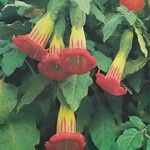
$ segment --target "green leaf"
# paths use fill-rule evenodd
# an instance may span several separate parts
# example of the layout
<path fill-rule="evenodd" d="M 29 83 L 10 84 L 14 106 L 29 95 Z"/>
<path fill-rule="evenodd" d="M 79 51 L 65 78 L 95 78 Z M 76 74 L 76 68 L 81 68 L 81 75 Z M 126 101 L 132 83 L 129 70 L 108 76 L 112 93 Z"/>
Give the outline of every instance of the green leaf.
<path fill-rule="evenodd" d="M 125 130 L 122 135 L 121 134 L 117 140 L 117 142 L 119 150 L 135 150 L 141 147 L 142 147 L 144 138 L 143 137 L 142 133 L 136 129 L 132 128 L 131 129 Z"/>
<path fill-rule="evenodd" d="M 135 116 L 131 116 L 129 117 L 130 121 L 134 126 L 135 127 L 139 129 L 142 129 L 146 127 L 146 126 L 139 117 Z"/>
<path fill-rule="evenodd" d="M 12 24 L 6 24 L 2 22 L 0 22 L 0 39 L 7 40 L 11 38 L 12 38 L 13 35 L 23 34 L 28 33 L 31 27 L 29 23 L 27 22 L 26 21 L 23 25 L 20 21 L 17 21 Z"/>
<path fill-rule="evenodd" d="M 0 149 L 10 150 L 34 150 L 34 146 L 38 144 L 40 139 L 40 135 L 38 130 L 36 129 L 36 125 L 34 121 L 25 120 L 23 117 L 22 119 L 11 121 L 10 121 L 5 124 L 1 126 L 0 127 Z"/>
<path fill-rule="evenodd" d="M 0 81 L 0 124 L 2 124 L 7 118 L 12 111 L 15 107 L 17 103 L 17 90 L 15 86 L 8 84 L 7 84 L 2 81 Z"/>
<path fill-rule="evenodd" d="M 119 24 L 121 24 L 124 18 L 121 14 L 116 14 L 112 15 L 111 19 L 107 22 L 106 23 L 104 26 L 103 31 L 104 38 L 103 39 L 104 42 L 111 36 L 116 29 Z"/>
<path fill-rule="evenodd" d="M 126 122 L 121 124 L 120 129 L 122 130 L 131 129 L 129 128 L 134 128 L 135 127 L 130 121 L 126 121 Z"/>
<path fill-rule="evenodd" d="M 123 100 L 123 97 L 121 96 L 118 97 L 110 95 L 110 94 L 105 93 L 107 100 L 114 114 L 116 121 L 117 119 L 117 121 L 119 125 L 122 121 L 121 117 L 122 115 Z"/>
<path fill-rule="evenodd" d="M 102 53 L 99 51 L 94 51 L 92 52 L 95 57 L 97 61 L 97 65 L 99 69 L 105 72 L 107 72 L 109 69 L 112 63 L 112 62 L 111 58 L 107 57 Z"/>
<path fill-rule="evenodd" d="M 76 116 L 77 120 L 76 118 L 77 122 L 77 130 L 81 132 L 83 132 L 86 126 L 90 123 L 91 115 L 93 111 L 91 99 L 88 97 L 86 97 L 82 102 L 77 113 L 77 118 Z"/>
<path fill-rule="evenodd" d="M 0 0 L 1 3 L 5 4 L 10 0 Z"/>
<path fill-rule="evenodd" d="M 70 0 L 76 2 L 82 11 L 86 13 L 87 14 L 89 14 L 90 10 L 90 4 L 91 0 Z"/>
<path fill-rule="evenodd" d="M 117 128 L 117 126 L 113 117 L 111 113 L 112 112 L 109 112 L 105 106 L 100 106 L 102 107 L 101 109 L 97 109 L 94 115 L 93 116 L 93 120 L 91 121 L 92 123 L 89 130 L 91 135 L 92 140 L 97 148 L 100 150 L 110 150 L 110 149 L 114 143 L 118 133 Z"/>
<path fill-rule="evenodd" d="M 64 97 L 66 100 L 66 101 L 75 112 L 78 108 L 80 104 L 82 99 L 88 94 L 88 89 L 89 87 L 93 82 L 88 72 L 87 74 L 81 75 L 75 75 L 70 77 L 66 80 L 64 81 L 60 84 L 60 88 L 62 91 L 62 93 Z"/>
<path fill-rule="evenodd" d="M 150 139 L 148 140 L 147 141 L 146 150 L 149 150 L 150 148 Z"/>
<path fill-rule="evenodd" d="M 89 40 L 86 41 L 87 45 L 86 45 L 88 50 L 92 51 L 96 50 L 93 48 L 95 47 L 95 43 L 93 41 Z"/>
<path fill-rule="evenodd" d="M 14 3 L 6 4 L 3 8 L 1 12 L 1 17 L 4 18 L 12 17 L 16 15 L 18 15 L 23 16 L 27 9 L 28 10 L 32 8 L 32 5 L 26 4 L 25 2 L 19 1 L 15 1 Z"/>
<path fill-rule="evenodd" d="M 9 76 L 14 72 L 16 68 L 18 68 L 22 66 L 25 60 L 26 56 L 22 53 L 17 50 L 13 50 L 10 52 L 8 52 L 3 55 L 2 64 L 2 68 L 4 73 L 8 76 Z"/>
<path fill-rule="evenodd" d="M 126 7 L 122 6 L 121 6 L 117 8 L 117 12 L 118 11 L 124 15 L 124 16 L 130 24 L 130 25 L 134 25 L 137 19 L 137 17 L 133 12 L 128 10 Z"/>
<path fill-rule="evenodd" d="M 146 47 L 145 42 L 141 33 L 139 29 L 135 27 L 133 28 L 135 28 L 135 32 L 137 35 L 138 40 L 140 47 L 140 49 L 144 54 L 146 58 L 148 55 L 148 51 Z"/>
<path fill-rule="evenodd" d="M 41 8 L 42 6 L 42 8 L 46 8 L 49 1 L 50 0 L 43 0 L 45 1 L 37 0 L 32 0 L 28 1 L 30 0 L 25 0 L 23 1 L 29 4 L 31 4 L 37 6 Z"/>
<path fill-rule="evenodd" d="M 0 40 L 0 55 L 6 52 L 10 51 L 11 47 L 13 44 L 9 42 L 11 41 L 8 40 Z"/>
<path fill-rule="evenodd" d="M 146 62 L 150 59 L 148 57 L 147 59 L 142 56 L 139 56 L 137 59 L 128 61 L 127 62 L 125 66 L 125 68 L 123 78 L 127 76 L 128 75 L 132 74 L 138 71 L 145 66 Z"/>
<path fill-rule="evenodd" d="M 91 12 L 95 15 L 96 19 L 104 23 L 105 23 L 105 17 L 100 9 L 98 9 L 98 7 L 94 4 L 92 2 L 91 7 Z"/>
<path fill-rule="evenodd" d="M 44 89 L 44 88 L 51 82 L 42 76 L 38 74 L 36 74 L 31 76 L 30 76 L 28 80 L 26 82 L 24 86 L 26 87 L 25 92 L 18 104 L 17 109 L 18 113 L 23 106 L 24 108 L 24 105 L 30 104 Z"/>
<path fill-rule="evenodd" d="M 143 81 L 142 75 L 143 75 L 141 71 L 134 73 L 133 75 L 129 76 L 128 81 L 129 85 L 132 87 L 135 92 L 139 93 L 141 89 L 142 79 Z"/>

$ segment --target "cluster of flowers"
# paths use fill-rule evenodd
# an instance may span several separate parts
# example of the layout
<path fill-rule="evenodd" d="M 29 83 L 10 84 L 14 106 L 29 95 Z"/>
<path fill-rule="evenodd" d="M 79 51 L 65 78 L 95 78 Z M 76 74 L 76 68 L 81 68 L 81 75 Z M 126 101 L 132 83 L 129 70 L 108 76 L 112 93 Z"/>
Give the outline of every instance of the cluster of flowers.
<path fill-rule="evenodd" d="M 71 29 L 71 33 L 69 43 L 69 47 L 65 48 L 64 44 L 63 39 L 65 28 L 65 20 L 62 15 L 58 17 L 58 15 L 63 8 L 67 5 L 67 0 L 62 0 L 60 3 L 59 0 L 50 0 L 46 14 L 38 21 L 30 33 L 26 35 L 20 35 L 12 38 L 13 43 L 24 53 L 28 55 L 31 58 L 39 62 L 38 68 L 41 73 L 42 74 L 50 79 L 57 80 L 63 80 L 70 76 L 74 74 L 83 74 L 88 72 L 96 66 L 96 61 L 95 59 L 86 48 L 86 40 L 84 30 L 85 19 L 86 17 L 83 11 L 80 10 L 78 6 L 71 7 L 70 16 L 72 26 Z M 85 139 L 80 133 L 76 132 L 76 125 L 74 113 L 67 105 L 61 103 L 57 124 L 57 133 L 51 137 L 49 141 L 45 143 L 46 150 L 83 150 L 85 145 Z M 106 76 L 99 72 L 96 75 L 96 81 L 99 86 L 104 90 L 113 95 L 117 96 L 124 95 L 127 91 L 120 84 L 122 77 L 127 57 L 132 47 L 133 31 L 127 28 L 122 35 L 120 44 L 120 48 Z M 144 0 L 120 0 L 120 3 L 128 8 L 129 10 L 134 11 L 140 10 L 144 8 Z M 49 48 L 46 48 L 49 41 L 50 40 Z"/>

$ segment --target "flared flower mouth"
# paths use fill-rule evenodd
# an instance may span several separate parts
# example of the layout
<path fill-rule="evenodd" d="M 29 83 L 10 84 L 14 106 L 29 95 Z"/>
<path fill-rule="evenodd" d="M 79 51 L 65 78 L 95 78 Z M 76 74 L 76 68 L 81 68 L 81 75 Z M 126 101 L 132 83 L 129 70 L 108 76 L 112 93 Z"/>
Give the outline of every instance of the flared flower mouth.
<path fill-rule="evenodd" d="M 20 49 L 20 51 L 26 54 L 31 58 L 38 61 L 42 61 L 41 60 L 47 53 L 47 51 L 42 47 L 29 38 L 29 37 L 25 35 L 21 35 L 16 37 L 14 35 L 12 39 L 12 40 L 15 45 Z"/>
<path fill-rule="evenodd" d="M 96 81 L 99 86 L 105 91 L 111 94 L 116 96 L 120 96 L 126 94 L 126 90 L 122 87 L 121 88 L 120 84 L 122 77 L 123 73 L 126 60 L 126 55 L 125 57 L 124 51 L 123 53 L 121 49 L 116 56 L 106 76 L 105 76 L 101 73 L 97 73 L 96 76 Z"/>
<path fill-rule="evenodd" d="M 48 78 L 54 80 L 63 80 L 70 76 L 70 75 L 71 74 L 67 73 L 66 72 L 60 65 L 60 63 L 59 56 L 52 56 L 48 54 L 48 55 L 43 58 L 42 62 L 38 64 L 38 66 L 39 72 Z"/>
<path fill-rule="evenodd" d="M 60 53 L 61 65 L 67 72 L 71 72 L 73 74 L 83 74 L 88 72 L 95 67 L 96 67 L 96 60 L 89 52 L 86 48 L 86 42 L 85 35 L 83 27 L 84 26 L 80 27 L 73 26 L 71 32 L 70 40 L 69 44 L 69 48 L 66 48 Z"/>
<path fill-rule="evenodd" d="M 85 144 L 85 140 L 84 136 L 83 136 L 79 133 L 58 133 L 56 134 L 50 138 L 50 140 L 45 143 L 46 150 L 83 150 L 85 146 L 86 142 Z"/>
<path fill-rule="evenodd" d="M 96 67 L 96 59 L 85 49 L 78 48 L 74 48 L 70 49 L 71 48 L 67 48 L 63 50 L 60 54 L 61 62 L 61 66 L 68 72 L 70 72 L 74 74 L 83 74 L 88 72 L 95 67 Z"/>
<path fill-rule="evenodd" d="M 46 13 L 36 24 L 30 33 L 26 35 L 22 35 L 15 37 L 15 35 L 12 39 L 12 41 L 20 50 L 20 51 L 26 54 L 33 59 L 38 60 L 36 61 L 41 61 L 41 59 L 45 53 L 46 53 L 44 49 L 50 37 L 53 30 L 54 22 L 52 21 L 50 13 Z"/>
<path fill-rule="evenodd" d="M 128 8 L 129 10 L 134 11 L 138 11 L 144 9 L 144 4 L 145 6 L 144 1 L 145 0 L 120 0 L 120 4 L 121 4 Z"/>
<path fill-rule="evenodd" d="M 120 96 L 126 94 L 127 90 L 120 86 L 120 81 L 119 83 L 116 79 L 109 77 L 105 76 L 101 73 L 97 73 L 96 76 L 96 83 L 105 91 L 115 96 Z"/>
<path fill-rule="evenodd" d="M 45 143 L 46 150 L 83 150 L 83 147 L 84 149 L 86 142 L 85 144 L 85 139 L 83 135 L 77 132 L 76 131 L 76 124 L 74 112 L 72 110 L 68 105 L 62 103 L 60 107 L 57 122 L 57 133 L 50 138 L 50 140 Z"/>

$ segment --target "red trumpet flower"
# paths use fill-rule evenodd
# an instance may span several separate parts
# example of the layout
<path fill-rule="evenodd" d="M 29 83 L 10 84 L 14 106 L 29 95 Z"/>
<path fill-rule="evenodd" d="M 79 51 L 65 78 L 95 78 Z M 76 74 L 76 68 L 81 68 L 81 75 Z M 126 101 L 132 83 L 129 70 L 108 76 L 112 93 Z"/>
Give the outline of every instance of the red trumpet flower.
<path fill-rule="evenodd" d="M 126 90 L 122 87 L 120 85 L 125 64 L 126 57 L 125 56 L 123 53 L 118 53 L 118 54 L 115 59 L 106 76 L 105 76 L 101 73 L 97 73 L 96 76 L 97 80 L 96 81 L 99 86 L 106 91 L 111 94 L 117 96 L 124 95 L 126 92 Z"/>
<path fill-rule="evenodd" d="M 49 79 L 58 80 L 63 80 L 70 76 L 70 74 L 65 71 L 60 65 L 61 63 L 59 55 L 61 51 L 62 51 L 64 46 L 63 39 L 60 37 L 56 35 L 54 35 L 52 41 L 48 50 L 48 54 L 43 57 L 41 63 L 38 64 L 38 68 L 41 73 L 42 74 L 49 78 Z"/>
<path fill-rule="evenodd" d="M 121 4 L 128 8 L 129 10 L 134 11 L 142 10 L 143 9 L 145 4 L 144 1 L 145 0 L 120 0 L 120 4 Z"/>
<path fill-rule="evenodd" d="M 50 138 L 45 144 L 46 150 L 83 150 L 85 146 L 85 141 L 84 137 L 80 133 L 76 132 L 76 126 L 74 112 L 69 108 L 63 104 L 62 104 L 60 108 L 58 117 L 57 126 L 57 133 Z"/>
<path fill-rule="evenodd" d="M 126 93 L 126 89 L 122 88 L 120 84 L 122 78 L 125 65 L 128 55 L 131 50 L 132 46 L 133 32 L 129 31 L 131 30 L 127 30 L 123 33 L 120 45 L 120 49 L 113 62 L 106 76 L 105 76 L 101 73 L 97 73 L 96 76 L 96 81 L 99 86 L 104 90 L 109 93 L 116 96 L 124 95 Z"/>
<path fill-rule="evenodd" d="M 43 56 L 47 54 L 47 53 L 44 48 L 46 45 L 53 30 L 54 23 L 51 17 L 50 13 L 46 13 L 37 23 L 30 33 L 26 35 L 20 35 L 16 37 L 14 36 L 12 39 L 13 43 L 24 53 L 26 54 L 33 59 L 40 61 Z"/>
<path fill-rule="evenodd" d="M 62 68 L 63 66 L 65 70 L 72 73 L 73 74 L 82 74 L 86 73 L 92 69 L 96 66 L 96 60 L 86 49 L 86 43 L 85 36 L 84 32 L 83 27 L 80 28 L 73 26 L 72 29 L 70 40 L 69 48 L 64 49 L 64 50 L 60 55 L 62 62 Z"/>

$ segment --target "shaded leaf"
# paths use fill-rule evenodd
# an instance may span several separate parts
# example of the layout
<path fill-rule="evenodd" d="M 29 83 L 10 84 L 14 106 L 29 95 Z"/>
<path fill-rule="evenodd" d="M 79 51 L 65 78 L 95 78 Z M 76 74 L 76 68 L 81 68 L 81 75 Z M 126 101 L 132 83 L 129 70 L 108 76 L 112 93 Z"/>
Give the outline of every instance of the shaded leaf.
<path fill-rule="evenodd" d="M 90 131 L 89 129 L 91 136 L 92 140 L 96 146 L 99 150 L 110 150 L 110 149 L 113 145 L 117 136 L 118 132 L 117 130 L 117 126 L 114 119 L 112 115 L 107 109 L 106 107 L 102 106 L 101 105 L 101 109 L 97 109 L 95 114 L 94 114 L 93 118 L 91 122 Z"/>
<path fill-rule="evenodd" d="M 147 59 L 141 56 L 140 55 L 137 59 L 128 61 L 127 62 L 125 66 L 125 69 L 123 77 L 126 77 L 128 75 L 133 74 L 133 73 L 138 71 L 145 66 L 146 62 L 150 59 L 148 57 Z"/>
<path fill-rule="evenodd" d="M 5 124 L 1 126 L 0 127 L 0 149 L 11 150 L 33 150 L 35 145 L 39 143 L 40 137 L 39 131 L 36 129 L 36 125 L 34 121 L 25 120 L 23 117 L 22 119 L 11 121 L 10 121 Z"/>
<path fill-rule="evenodd" d="M 25 88 L 26 86 L 25 92 L 18 104 L 17 109 L 17 111 L 20 111 L 21 108 L 25 106 L 24 105 L 30 104 L 44 89 L 50 82 L 49 80 L 38 74 L 37 74 L 30 76 L 28 80 L 28 82 L 27 80 L 25 84 L 26 84 Z"/>
<path fill-rule="evenodd" d="M 77 113 L 77 118 L 76 116 L 77 120 L 76 118 L 77 122 L 77 130 L 81 132 L 83 132 L 85 128 L 89 123 L 91 118 L 91 115 L 93 111 L 91 100 L 88 96 L 87 98 L 84 99 L 81 104 Z"/>
<path fill-rule="evenodd" d="M 0 124 L 4 122 L 15 107 L 17 103 L 17 88 L 15 86 L 8 84 L 7 84 L 2 81 L 0 81 Z"/>
<path fill-rule="evenodd" d="M 139 93 L 141 89 L 142 79 L 143 81 L 142 76 L 143 75 L 141 71 L 140 71 L 138 72 L 137 72 L 132 75 L 128 77 L 128 82 L 131 87 L 132 87 L 135 92 Z"/>
<path fill-rule="evenodd" d="M 17 14 L 21 16 L 23 16 L 26 10 L 33 8 L 31 7 L 33 6 L 25 3 L 26 2 L 18 1 L 16 0 L 14 3 L 6 4 L 3 8 L 1 12 L 1 16 L 3 19 L 6 18 L 13 17 Z"/>
<path fill-rule="evenodd" d="M 138 28 L 134 27 L 135 28 L 135 32 L 137 35 L 138 40 L 140 47 L 140 49 L 144 54 L 146 58 L 148 55 L 148 51 L 146 47 L 145 42 L 141 33 Z"/>
<path fill-rule="evenodd" d="M 118 97 L 107 94 L 106 95 L 107 101 L 108 101 L 111 108 L 114 114 L 116 121 L 117 119 L 117 121 L 119 125 L 122 121 L 121 117 L 122 115 L 123 101 L 123 97 L 121 96 Z"/>
<path fill-rule="evenodd" d="M 30 24 L 27 22 L 26 21 L 23 25 L 20 21 L 17 21 L 12 24 L 6 24 L 2 22 L 0 22 L 0 39 L 7 40 L 11 38 L 12 38 L 13 35 L 24 34 L 29 32 L 30 28 Z"/>
<path fill-rule="evenodd" d="M 150 139 L 147 140 L 146 150 L 149 150 L 150 148 Z"/>

